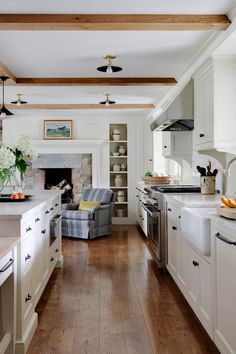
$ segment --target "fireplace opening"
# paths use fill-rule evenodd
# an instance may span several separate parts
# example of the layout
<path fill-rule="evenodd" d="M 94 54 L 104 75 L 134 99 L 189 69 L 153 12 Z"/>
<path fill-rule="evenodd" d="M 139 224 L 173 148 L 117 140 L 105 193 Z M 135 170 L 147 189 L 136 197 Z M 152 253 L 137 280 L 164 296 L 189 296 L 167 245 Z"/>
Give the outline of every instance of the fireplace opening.
<path fill-rule="evenodd" d="M 62 199 L 62 203 L 67 203 L 73 200 L 73 194 L 72 173 L 72 169 L 70 168 L 46 168 L 45 170 L 44 168 L 45 174 L 45 183 L 44 188 L 46 189 L 53 190 L 63 190 Z"/>

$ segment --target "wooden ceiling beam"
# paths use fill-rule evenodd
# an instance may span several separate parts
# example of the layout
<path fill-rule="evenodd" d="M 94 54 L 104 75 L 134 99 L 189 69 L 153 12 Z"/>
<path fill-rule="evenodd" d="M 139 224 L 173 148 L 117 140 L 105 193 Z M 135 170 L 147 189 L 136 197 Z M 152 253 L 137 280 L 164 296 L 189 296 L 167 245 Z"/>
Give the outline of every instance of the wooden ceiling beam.
<path fill-rule="evenodd" d="M 0 75 L 3 76 L 8 76 L 10 78 L 11 84 L 14 83 L 15 85 L 16 81 L 16 77 L 15 76 L 8 68 L 4 63 L 0 61 Z M 8 81 L 7 82 L 8 84 Z"/>
<path fill-rule="evenodd" d="M 151 104 L 115 104 L 108 106 L 110 107 L 105 107 L 105 105 L 97 104 L 29 104 L 18 106 L 17 106 L 13 104 L 8 104 L 5 106 L 9 109 L 14 110 L 14 109 L 18 110 L 43 109 L 50 109 L 61 110 L 65 109 L 68 110 L 83 109 L 135 109 L 153 109 L 155 105 Z"/>
<path fill-rule="evenodd" d="M 106 77 L 100 78 L 96 77 L 92 78 L 88 77 L 82 78 L 17 78 L 15 82 L 19 85 L 46 86 L 67 86 L 65 85 L 71 86 L 75 85 L 76 86 L 160 86 L 172 86 L 177 84 L 176 78 L 166 77 L 132 77 L 134 78 L 128 77 L 124 77 L 116 78 Z"/>
<path fill-rule="evenodd" d="M 231 23 L 227 16 L 223 15 L 168 14 L 84 14 L 0 14 L 0 30 L 31 30 L 62 31 L 67 30 L 98 31 L 141 31 L 156 30 L 173 31 L 214 30 L 221 31 L 226 29 Z"/>

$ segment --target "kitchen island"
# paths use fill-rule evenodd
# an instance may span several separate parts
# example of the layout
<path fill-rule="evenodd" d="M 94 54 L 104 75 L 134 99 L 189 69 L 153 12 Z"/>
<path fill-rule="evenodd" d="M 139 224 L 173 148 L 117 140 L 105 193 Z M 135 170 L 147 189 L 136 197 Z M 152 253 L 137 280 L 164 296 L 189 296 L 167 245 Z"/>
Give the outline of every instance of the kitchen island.
<path fill-rule="evenodd" d="M 17 284 L 16 347 L 16 354 L 25 354 L 36 329 L 38 322 L 38 317 L 35 308 L 48 281 L 55 267 L 61 267 L 63 262 L 63 257 L 61 251 L 61 227 L 60 222 L 61 200 L 61 192 L 57 191 L 41 191 L 40 194 L 33 196 L 31 200 L 26 200 L 23 202 L 9 202 L 0 203 L 0 237 L 20 237 L 20 243 L 17 248 Z M 54 221 L 53 226 L 55 227 L 52 231 L 52 219 Z"/>

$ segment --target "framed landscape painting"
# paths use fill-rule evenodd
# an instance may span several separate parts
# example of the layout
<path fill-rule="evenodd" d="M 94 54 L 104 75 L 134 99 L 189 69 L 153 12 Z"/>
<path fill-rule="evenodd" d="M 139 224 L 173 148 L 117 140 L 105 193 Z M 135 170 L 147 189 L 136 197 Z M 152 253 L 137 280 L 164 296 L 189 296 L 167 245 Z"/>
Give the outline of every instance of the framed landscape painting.
<path fill-rule="evenodd" d="M 63 140 L 72 139 L 72 120 L 44 120 L 44 139 L 58 139 Z"/>

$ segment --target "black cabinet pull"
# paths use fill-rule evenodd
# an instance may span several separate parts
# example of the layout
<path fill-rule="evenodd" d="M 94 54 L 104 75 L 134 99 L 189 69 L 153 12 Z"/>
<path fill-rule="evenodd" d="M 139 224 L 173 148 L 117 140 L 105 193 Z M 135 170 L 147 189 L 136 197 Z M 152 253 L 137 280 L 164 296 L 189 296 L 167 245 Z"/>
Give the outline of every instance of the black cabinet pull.
<path fill-rule="evenodd" d="M 177 230 L 177 227 L 173 226 L 172 227 L 173 230 Z"/>
<path fill-rule="evenodd" d="M 200 266 L 198 265 L 200 264 L 196 261 L 194 259 L 192 263 L 194 267 Z"/>
<path fill-rule="evenodd" d="M 199 134 L 199 137 L 204 137 L 205 135 L 206 134 L 201 134 L 203 133 Z"/>
<path fill-rule="evenodd" d="M 219 232 L 215 234 L 216 237 L 222 241 L 228 244 L 236 246 L 236 242 L 231 241 L 225 237 L 223 236 L 219 233 Z"/>
<path fill-rule="evenodd" d="M 28 292 L 27 298 L 26 296 L 25 301 L 26 303 L 32 299 L 32 297 Z"/>
<path fill-rule="evenodd" d="M 28 232 L 32 230 L 32 228 L 30 226 L 26 228 L 26 232 Z"/>
<path fill-rule="evenodd" d="M 46 230 L 44 228 L 41 232 L 41 234 L 46 234 Z"/>
<path fill-rule="evenodd" d="M 52 263 L 54 261 L 54 257 L 53 256 L 50 260 Z"/>
<path fill-rule="evenodd" d="M 13 264 L 14 260 L 10 258 L 10 260 L 0 269 L 0 273 L 3 273 L 4 272 Z"/>
<path fill-rule="evenodd" d="M 171 212 L 173 210 L 170 208 L 166 209 Z"/>
<path fill-rule="evenodd" d="M 30 259 L 31 259 L 31 257 L 29 253 L 26 257 L 25 255 L 25 262 Z"/>
<path fill-rule="evenodd" d="M 55 253 L 58 253 L 59 251 L 59 249 L 57 249 L 56 248 Z"/>
<path fill-rule="evenodd" d="M 37 217 L 35 220 L 35 223 L 41 220 L 40 219 L 40 218 Z"/>
<path fill-rule="evenodd" d="M 45 214 L 49 214 L 49 210 L 47 210 L 46 209 Z"/>

